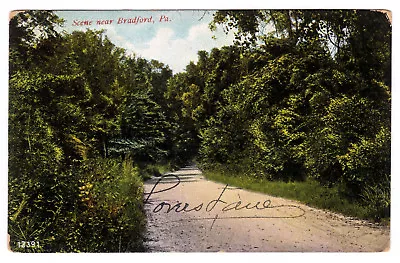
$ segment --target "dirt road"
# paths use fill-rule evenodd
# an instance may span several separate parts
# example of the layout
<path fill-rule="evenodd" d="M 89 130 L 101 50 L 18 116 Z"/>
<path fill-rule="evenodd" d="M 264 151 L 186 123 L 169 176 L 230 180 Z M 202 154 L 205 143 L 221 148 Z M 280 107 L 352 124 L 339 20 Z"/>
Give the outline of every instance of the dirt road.
<path fill-rule="evenodd" d="M 219 251 L 234 252 L 270 252 L 274 251 L 287 252 L 338 252 L 383 251 L 389 249 L 390 241 L 389 228 L 379 226 L 360 220 L 356 220 L 337 214 L 303 205 L 298 202 L 241 189 L 206 180 L 196 167 L 185 167 L 176 172 L 153 178 L 145 183 L 145 207 L 148 220 L 148 239 L 146 244 L 150 252 L 215 252 Z"/>

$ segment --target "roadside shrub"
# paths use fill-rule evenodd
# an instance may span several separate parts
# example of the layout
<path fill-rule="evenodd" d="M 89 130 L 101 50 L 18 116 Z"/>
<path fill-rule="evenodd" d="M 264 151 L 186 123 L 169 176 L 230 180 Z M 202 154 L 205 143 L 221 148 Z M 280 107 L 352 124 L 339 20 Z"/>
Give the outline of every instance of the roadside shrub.
<path fill-rule="evenodd" d="M 81 236 L 84 241 L 83 251 L 92 252 L 134 252 L 143 250 L 142 235 L 145 228 L 145 218 L 143 210 L 143 190 L 138 168 L 133 166 L 132 161 L 128 160 L 123 161 L 110 159 L 97 159 L 84 167 L 82 178 L 80 180 L 80 198 L 79 203 L 80 213 L 77 220 L 81 226 Z"/>
<path fill-rule="evenodd" d="M 62 173 L 47 176 L 45 184 L 41 184 L 43 174 L 36 174 L 26 181 L 10 180 L 9 186 L 11 199 L 19 200 L 19 202 L 10 202 L 9 215 L 9 229 L 12 250 L 19 252 L 132 252 L 143 251 L 143 235 L 145 227 L 145 217 L 143 209 L 143 189 L 139 171 L 129 160 L 124 161 L 112 159 L 94 159 L 74 166 Z M 21 241 L 32 241 L 39 242 L 39 247 L 20 247 Z M 15 194 L 18 187 L 24 187 L 27 197 L 20 197 Z M 34 189 L 32 185 L 42 185 Z"/>

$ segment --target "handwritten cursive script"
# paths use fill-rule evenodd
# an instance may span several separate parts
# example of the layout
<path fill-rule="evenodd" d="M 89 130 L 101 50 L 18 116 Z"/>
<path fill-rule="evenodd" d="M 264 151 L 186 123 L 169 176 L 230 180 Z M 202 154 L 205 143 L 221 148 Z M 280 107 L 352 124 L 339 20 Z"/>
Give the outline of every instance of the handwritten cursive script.
<path fill-rule="evenodd" d="M 257 211 L 269 209 L 275 209 L 284 207 L 297 209 L 299 211 L 294 215 L 283 215 L 267 216 L 263 215 L 241 216 L 231 216 L 219 217 L 218 213 L 215 217 L 194 218 L 190 220 L 214 220 L 213 225 L 216 219 L 239 219 L 264 218 L 262 219 L 271 218 L 295 218 L 303 216 L 306 212 L 301 207 L 293 205 L 272 205 L 271 200 L 258 201 L 254 203 L 248 202 L 243 202 L 240 200 L 230 203 L 223 200 L 223 196 L 229 185 L 227 184 L 216 199 L 211 200 L 207 203 L 201 203 L 194 206 L 188 203 L 185 203 L 178 201 L 174 204 L 166 201 L 161 201 L 155 205 L 152 211 L 154 213 L 158 213 L 163 211 L 167 213 L 173 212 L 178 213 L 183 213 L 197 212 L 204 210 L 207 212 L 215 211 L 224 212 L 243 210 L 252 210 Z M 146 196 L 144 203 L 147 204 L 155 204 L 151 199 L 154 195 L 171 190 L 179 186 L 181 181 L 178 175 L 169 174 L 160 177 L 149 192 L 144 194 Z M 172 186 L 164 187 L 166 188 L 159 187 L 161 181 L 167 177 L 173 177 L 177 180 Z"/>

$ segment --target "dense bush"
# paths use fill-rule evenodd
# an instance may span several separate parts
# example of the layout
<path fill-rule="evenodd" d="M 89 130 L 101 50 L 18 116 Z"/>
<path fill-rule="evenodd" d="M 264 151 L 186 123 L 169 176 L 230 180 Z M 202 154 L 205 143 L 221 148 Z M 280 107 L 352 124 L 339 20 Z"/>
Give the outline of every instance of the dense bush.
<path fill-rule="evenodd" d="M 10 176 L 9 193 L 10 203 L 9 211 L 10 215 L 9 226 L 11 237 L 11 247 L 13 251 L 28 252 L 126 252 L 143 251 L 143 231 L 145 227 L 145 219 L 143 209 L 143 190 L 138 168 L 134 168 L 131 161 L 98 159 L 83 163 L 64 172 L 46 176 L 33 172 L 38 176 L 29 178 L 29 183 L 19 181 L 12 175 Z M 32 241 L 39 242 L 40 247 L 22 248 L 18 246 L 18 241 Z M 23 199 L 19 204 L 13 203 Z M 18 187 L 26 187 L 22 189 Z"/>
<path fill-rule="evenodd" d="M 19 13 L 10 21 L 9 135 L 9 169 L 8 178 L 9 200 L 8 207 L 11 247 L 13 251 L 46 252 L 117 252 L 142 251 L 145 222 L 142 199 L 143 193 L 142 181 L 146 164 L 164 158 L 168 145 L 164 136 L 169 132 L 163 110 L 155 101 L 160 99 L 152 93 L 164 87 L 171 71 L 161 63 L 125 56 L 123 49 L 114 46 L 100 31 L 74 32 L 70 34 L 60 34 L 55 29 L 62 21 L 50 11 L 28 11 Z M 112 154 L 111 142 L 122 138 L 129 142 L 129 149 L 116 156 Z"/>
<path fill-rule="evenodd" d="M 236 29 L 237 39 L 235 45 L 241 47 L 241 60 L 235 64 L 235 69 L 241 69 L 240 74 L 230 68 L 235 77 L 233 82 L 222 83 L 206 76 L 206 86 L 218 85 L 218 100 L 210 100 L 203 94 L 196 101 L 204 101 L 203 105 L 212 104 L 216 112 L 207 112 L 203 124 L 197 126 L 200 139 L 199 161 L 205 169 L 224 166 L 226 170 L 239 171 L 246 175 L 263 179 L 288 181 L 301 180 L 312 177 L 326 187 L 339 187 L 342 197 L 361 204 L 370 210 L 369 216 L 377 219 L 389 216 L 390 204 L 390 105 L 391 101 L 390 58 L 391 26 L 383 13 L 368 11 L 349 11 L 260 10 L 255 12 L 221 11 L 216 13 L 212 26 L 216 23 L 224 24 L 228 29 Z M 201 75 L 203 65 L 214 60 L 212 51 L 208 57 L 201 53 L 198 58 L 205 58 L 186 72 L 187 88 L 191 85 L 193 68 Z M 275 25 L 274 35 L 267 35 L 260 31 L 268 21 Z"/>

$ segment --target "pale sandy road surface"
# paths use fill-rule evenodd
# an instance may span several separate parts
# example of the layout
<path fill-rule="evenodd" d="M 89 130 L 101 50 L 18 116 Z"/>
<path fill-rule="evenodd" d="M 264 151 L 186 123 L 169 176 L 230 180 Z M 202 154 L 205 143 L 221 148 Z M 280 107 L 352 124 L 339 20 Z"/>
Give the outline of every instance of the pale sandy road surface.
<path fill-rule="evenodd" d="M 295 201 L 275 197 L 232 187 L 225 188 L 224 184 L 206 180 L 196 167 L 185 167 L 161 179 L 156 177 L 145 183 L 145 192 L 149 193 L 153 190 L 153 194 L 144 196 L 150 201 L 145 206 L 148 221 L 146 246 L 149 252 L 250 252 L 373 252 L 388 250 L 390 246 L 390 231 L 388 227 L 384 227 L 364 221 L 350 218 L 341 215 L 307 206 Z M 260 202 L 255 209 L 234 210 L 238 200 L 242 202 L 238 208 L 242 207 L 250 203 L 249 208 Z M 182 205 L 168 212 L 169 204 L 159 205 L 163 202 L 168 203 L 172 206 L 180 202 Z M 179 212 L 187 204 L 186 210 L 197 208 L 200 211 Z M 268 209 L 256 209 L 262 208 L 265 200 L 271 200 L 265 203 Z M 172 188 L 162 192 L 157 192 L 168 188 Z"/>

